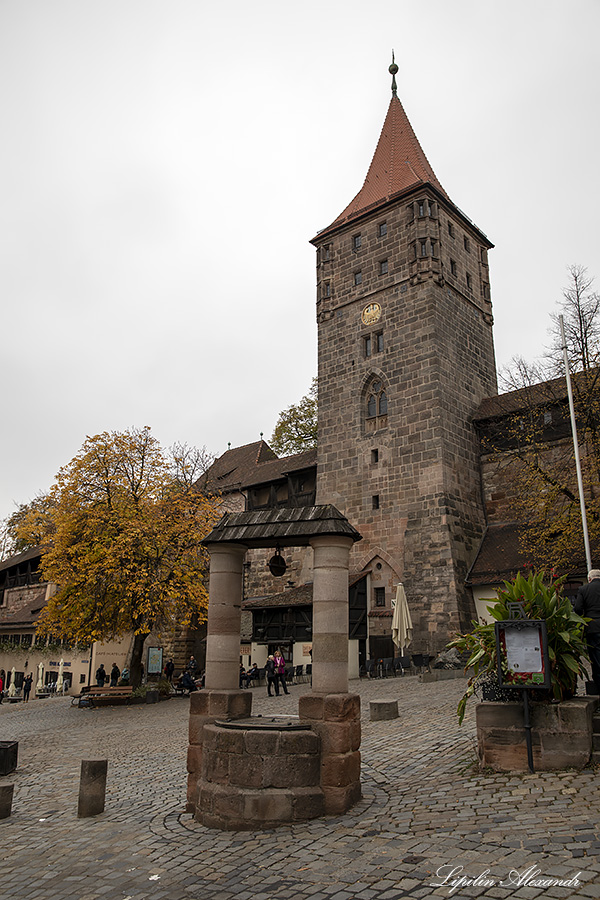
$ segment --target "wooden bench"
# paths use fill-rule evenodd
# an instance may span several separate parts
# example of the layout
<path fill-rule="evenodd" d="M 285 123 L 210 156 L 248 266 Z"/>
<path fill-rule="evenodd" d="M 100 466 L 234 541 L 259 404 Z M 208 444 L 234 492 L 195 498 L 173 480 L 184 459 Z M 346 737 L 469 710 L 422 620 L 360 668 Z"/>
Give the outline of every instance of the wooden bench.
<path fill-rule="evenodd" d="M 95 686 L 85 689 L 77 698 L 79 707 L 86 706 L 108 705 L 114 703 L 128 702 L 132 698 L 133 686 L 124 686 L 106 687 Z"/>

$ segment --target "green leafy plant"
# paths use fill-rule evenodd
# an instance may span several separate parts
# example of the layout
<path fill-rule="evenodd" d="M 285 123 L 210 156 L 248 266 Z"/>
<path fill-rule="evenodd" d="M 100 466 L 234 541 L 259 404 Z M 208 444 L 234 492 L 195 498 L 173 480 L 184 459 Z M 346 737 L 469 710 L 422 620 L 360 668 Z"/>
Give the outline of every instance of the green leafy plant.
<path fill-rule="evenodd" d="M 575 695 L 578 676 L 588 677 L 582 661 L 588 659 L 584 630 L 586 620 L 575 613 L 569 599 L 562 594 L 563 579 L 556 579 L 547 584 L 543 573 L 531 573 L 527 579 L 519 573 L 513 581 L 504 583 L 506 587 L 498 592 L 498 601 L 487 608 L 495 621 L 509 620 L 510 616 L 509 604 L 520 603 L 524 616 L 529 619 L 545 620 L 547 630 L 551 685 L 551 699 L 559 701 Z M 461 724 L 465 714 L 467 700 L 475 693 L 479 684 L 487 678 L 493 679 L 497 677 L 498 666 L 494 623 L 484 625 L 475 623 L 472 632 L 457 635 L 447 646 L 456 648 L 467 657 L 465 670 L 472 669 L 473 673 L 468 682 L 466 690 L 457 707 L 457 714 Z"/>

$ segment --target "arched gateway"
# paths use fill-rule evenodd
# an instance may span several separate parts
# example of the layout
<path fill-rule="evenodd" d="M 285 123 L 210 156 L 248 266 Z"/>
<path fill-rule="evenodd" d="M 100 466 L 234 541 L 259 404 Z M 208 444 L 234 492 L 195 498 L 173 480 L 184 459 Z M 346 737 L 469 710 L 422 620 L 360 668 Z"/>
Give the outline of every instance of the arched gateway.
<path fill-rule="evenodd" d="M 361 536 L 335 507 L 329 505 L 226 514 L 204 541 L 211 556 L 207 638 L 206 689 L 191 696 L 188 760 L 188 811 L 206 826 L 229 830 L 266 828 L 348 810 L 360 797 L 360 696 L 348 693 L 348 567 L 350 548 Z M 313 691 L 299 699 L 299 720 L 275 721 L 251 717 L 252 692 L 239 690 L 239 655 L 244 555 L 249 548 L 312 546 L 314 552 L 313 575 Z"/>

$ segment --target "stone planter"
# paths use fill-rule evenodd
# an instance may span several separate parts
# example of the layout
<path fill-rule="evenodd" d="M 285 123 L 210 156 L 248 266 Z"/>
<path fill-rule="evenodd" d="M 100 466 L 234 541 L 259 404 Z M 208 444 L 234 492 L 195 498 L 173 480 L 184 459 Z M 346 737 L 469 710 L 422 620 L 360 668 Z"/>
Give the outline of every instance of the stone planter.
<path fill-rule="evenodd" d="M 583 768 L 590 760 L 592 749 L 592 716 L 598 705 L 598 698 L 576 697 L 560 703 L 530 702 L 529 706 L 530 714 L 534 769 L 538 771 L 558 770 L 566 768 Z M 483 767 L 489 767 L 496 771 L 528 771 L 527 755 L 522 702 L 484 702 L 476 705 L 476 722 L 479 760 Z"/>

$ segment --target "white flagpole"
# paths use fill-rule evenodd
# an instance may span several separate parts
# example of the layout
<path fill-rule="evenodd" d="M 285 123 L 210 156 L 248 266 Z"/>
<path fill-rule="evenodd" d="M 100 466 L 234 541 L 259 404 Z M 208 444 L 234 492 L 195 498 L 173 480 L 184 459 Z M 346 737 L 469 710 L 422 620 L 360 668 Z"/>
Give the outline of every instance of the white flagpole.
<path fill-rule="evenodd" d="M 566 379 L 569 403 L 574 451 L 578 485 L 583 533 L 587 566 L 588 571 L 592 570 L 592 565 L 588 531 L 580 458 L 572 390 L 563 317 L 561 314 L 559 318 Z"/>

